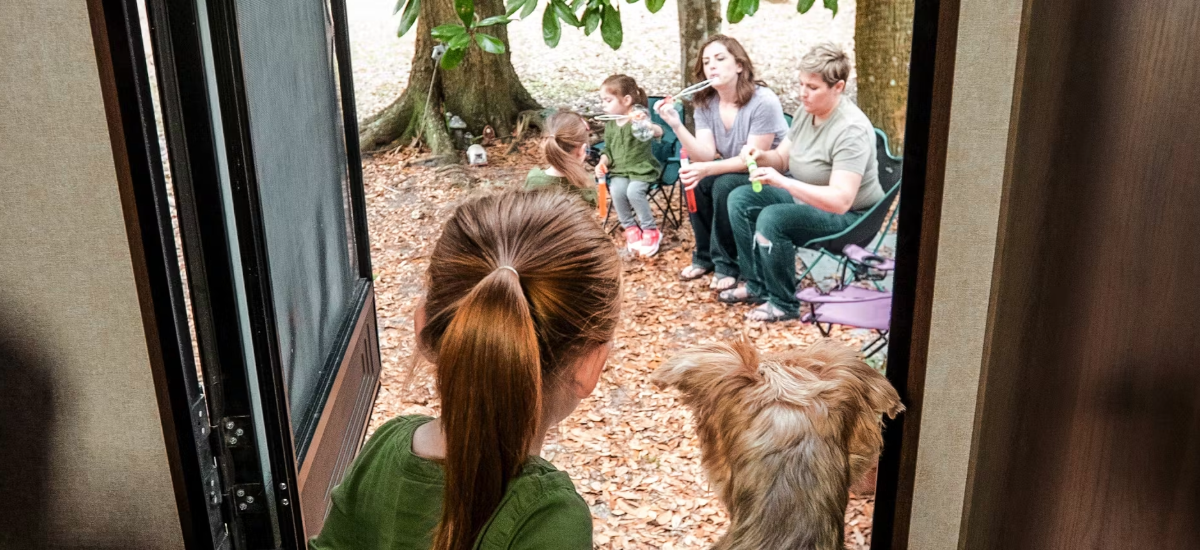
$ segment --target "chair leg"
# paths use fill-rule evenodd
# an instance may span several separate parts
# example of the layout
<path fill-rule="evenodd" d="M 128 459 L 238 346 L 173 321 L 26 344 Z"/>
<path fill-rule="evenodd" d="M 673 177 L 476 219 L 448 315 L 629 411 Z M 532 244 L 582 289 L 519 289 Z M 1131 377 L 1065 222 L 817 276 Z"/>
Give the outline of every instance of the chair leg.
<path fill-rule="evenodd" d="M 888 331 L 878 331 L 879 336 L 874 340 L 865 346 L 861 351 L 865 353 L 864 358 L 869 358 L 873 356 L 877 353 L 887 348 L 889 342 L 888 337 Z"/>

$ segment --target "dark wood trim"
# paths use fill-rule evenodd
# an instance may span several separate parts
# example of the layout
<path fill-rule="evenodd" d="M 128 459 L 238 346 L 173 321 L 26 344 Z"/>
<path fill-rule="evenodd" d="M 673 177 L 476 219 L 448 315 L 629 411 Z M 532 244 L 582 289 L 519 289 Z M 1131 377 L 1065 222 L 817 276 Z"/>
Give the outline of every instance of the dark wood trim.
<path fill-rule="evenodd" d="M 210 482 L 215 488 L 216 474 L 207 442 L 209 423 L 196 373 L 168 201 L 136 3 L 125 0 L 87 0 L 118 185 L 150 363 L 184 544 L 189 549 L 227 548 L 229 542 L 222 523 L 219 506 L 209 496 Z"/>
<path fill-rule="evenodd" d="M 904 189 L 900 201 L 890 345 L 887 375 L 899 393 L 907 408 L 905 413 L 884 425 L 885 446 L 880 459 L 871 547 L 876 550 L 903 550 L 907 548 L 916 466 L 939 232 L 957 38 L 959 0 L 917 0 L 915 6 L 903 173 Z"/>
<path fill-rule="evenodd" d="M 312 537 L 320 532 L 330 501 L 330 492 L 339 481 L 364 440 L 375 396 L 378 392 L 381 363 L 378 344 L 373 285 L 369 283 L 363 288 L 359 311 L 350 336 L 345 346 L 342 359 L 332 383 L 308 448 L 312 451 L 300 466 L 298 487 L 307 535 Z"/>

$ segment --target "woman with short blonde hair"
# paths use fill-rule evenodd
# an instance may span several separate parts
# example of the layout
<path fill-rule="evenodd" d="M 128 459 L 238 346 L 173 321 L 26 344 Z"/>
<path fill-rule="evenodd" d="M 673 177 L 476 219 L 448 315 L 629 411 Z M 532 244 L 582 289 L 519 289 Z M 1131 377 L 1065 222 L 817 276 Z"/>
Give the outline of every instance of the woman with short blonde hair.
<path fill-rule="evenodd" d="M 745 285 L 719 294 L 718 300 L 729 303 L 740 302 L 762 304 L 747 315 L 747 320 L 776 321 L 799 317 L 799 302 L 796 298 L 795 248 L 815 238 L 835 234 L 851 226 L 885 196 L 878 178 L 874 128 L 864 113 L 843 94 L 852 67 L 845 52 L 834 44 L 820 44 L 801 59 L 801 91 L 802 111 L 798 111 L 788 135 L 775 149 L 763 150 L 747 145 L 742 152 L 743 160 L 755 159 L 759 167 L 749 177 L 764 184 L 760 193 L 747 186 L 733 191 L 728 200 L 729 215 Z"/>

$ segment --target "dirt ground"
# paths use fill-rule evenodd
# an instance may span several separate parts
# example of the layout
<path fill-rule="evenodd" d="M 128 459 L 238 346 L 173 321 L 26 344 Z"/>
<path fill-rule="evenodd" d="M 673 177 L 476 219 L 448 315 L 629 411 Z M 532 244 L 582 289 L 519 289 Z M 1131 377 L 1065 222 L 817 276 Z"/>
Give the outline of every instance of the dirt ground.
<path fill-rule="evenodd" d="M 746 336 L 766 352 L 807 345 L 820 337 L 815 328 L 795 321 L 766 325 L 742 321 L 747 308 L 717 304 L 706 280 L 680 283 L 675 274 L 689 263 L 692 239 L 686 220 L 681 231 L 668 230 L 662 253 L 650 260 L 626 260 L 626 288 L 623 318 L 612 355 L 597 391 L 551 434 L 543 455 L 569 473 L 593 512 L 597 549 L 696 549 L 708 547 L 728 527 L 727 515 L 708 487 L 699 465 L 700 455 L 692 419 L 671 394 L 648 384 L 648 374 L 666 357 L 683 347 Z M 372 416 L 371 431 L 388 419 L 400 414 L 437 414 L 438 407 L 430 365 L 413 362 L 412 316 L 431 247 L 453 206 L 472 194 L 519 185 L 536 158 L 532 140 L 513 155 L 504 155 L 504 146 L 489 148 L 489 167 L 426 168 L 413 162 L 421 153 L 403 150 L 364 159 L 363 166 L 377 288 L 379 330 L 383 364 L 382 385 Z M 624 5 L 625 46 L 614 53 L 598 39 L 565 30 L 561 45 L 552 50 L 543 45 L 536 20 L 510 26 L 514 64 L 528 89 L 544 106 L 567 106 L 584 112 L 595 108 L 597 83 L 613 71 L 631 74 L 651 93 L 671 92 L 678 82 L 675 3 L 669 3 L 653 17 L 640 4 Z M 852 47 L 854 5 L 843 0 L 840 14 L 832 22 L 828 11 L 817 9 L 801 17 L 792 5 L 763 4 L 759 14 L 727 30 L 745 44 L 768 82 L 775 86 L 788 109 L 795 108 L 794 65 L 805 45 L 827 38 Z M 391 0 L 349 0 L 359 117 L 384 106 L 402 92 L 413 47 L 413 38 L 396 39 Z M 847 548 L 868 548 L 873 499 L 854 497 L 847 511 Z M 835 331 L 833 337 L 855 347 L 861 344 L 859 333 Z"/>

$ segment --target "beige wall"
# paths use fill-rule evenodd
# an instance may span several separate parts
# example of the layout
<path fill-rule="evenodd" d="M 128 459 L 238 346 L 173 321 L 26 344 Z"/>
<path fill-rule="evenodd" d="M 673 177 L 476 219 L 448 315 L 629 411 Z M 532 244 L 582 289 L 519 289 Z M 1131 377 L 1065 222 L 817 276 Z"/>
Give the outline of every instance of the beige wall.
<path fill-rule="evenodd" d="M 937 265 L 919 445 L 908 548 L 921 550 L 958 548 L 988 310 L 1002 186 L 1004 179 L 1022 8 L 1022 0 L 961 0 Z"/>
<path fill-rule="evenodd" d="M 83 1 L 6 0 L 0 20 L 0 185 L 0 339 L 6 360 L 0 393 L 4 415 L 1 467 L 23 466 L 18 474 L 6 473 L 4 479 L 17 498 L 0 502 L 0 547 L 81 546 L 104 548 L 180 548 L 182 540 L 136 292 L 86 5 Z"/>

